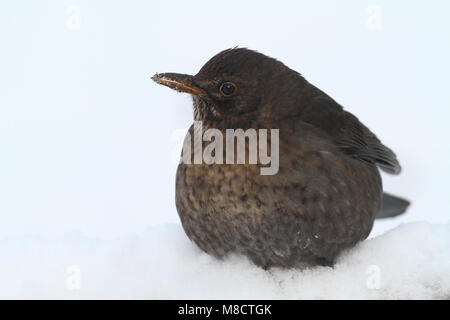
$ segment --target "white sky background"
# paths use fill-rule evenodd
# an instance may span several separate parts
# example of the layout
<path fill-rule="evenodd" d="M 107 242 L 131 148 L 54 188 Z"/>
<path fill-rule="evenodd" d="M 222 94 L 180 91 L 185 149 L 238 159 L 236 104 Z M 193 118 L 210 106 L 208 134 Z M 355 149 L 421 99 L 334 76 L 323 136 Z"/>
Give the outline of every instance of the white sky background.
<path fill-rule="evenodd" d="M 413 203 L 408 213 L 400 218 L 377 224 L 374 234 L 403 222 L 422 220 L 444 222 L 449 220 L 450 172 L 447 166 L 450 158 L 449 127 L 450 114 L 449 91 L 450 23 L 448 17 L 450 6 L 447 1 L 276 1 L 122 1 L 10 1 L 0 1 L 0 236 L 31 234 L 50 235 L 78 231 L 90 236 L 108 236 L 142 232 L 151 225 L 178 221 L 174 200 L 175 163 L 171 156 L 176 144 L 171 135 L 179 129 L 187 129 L 192 121 L 191 98 L 157 85 L 149 79 L 156 72 L 178 72 L 195 74 L 208 59 L 221 50 L 238 45 L 251 48 L 277 58 L 299 72 L 357 116 L 397 153 L 404 170 L 401 176 L 385 177 L 384 184 L 387 191 L 410 198 Z M 67 24 L 71 5 L 80 9 L 80 25 Z M 372 4 L 381 9 L 381 21 L 367 10 Z"/>

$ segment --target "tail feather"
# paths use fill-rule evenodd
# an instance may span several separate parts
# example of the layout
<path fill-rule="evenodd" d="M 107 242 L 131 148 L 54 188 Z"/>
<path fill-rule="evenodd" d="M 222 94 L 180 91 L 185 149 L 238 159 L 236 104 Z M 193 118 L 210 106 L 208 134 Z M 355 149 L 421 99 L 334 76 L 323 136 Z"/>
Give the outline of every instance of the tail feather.
<path fill-rule="evenodd" d="M 375 218 L 380 219 L 394 217 L 399 215 L 405 212 L 409 206 L 410 202 L 404 199 L 385 193 L 383 193 L 382 198 L 382 202 L 380 211 L 377 217 Z"/>

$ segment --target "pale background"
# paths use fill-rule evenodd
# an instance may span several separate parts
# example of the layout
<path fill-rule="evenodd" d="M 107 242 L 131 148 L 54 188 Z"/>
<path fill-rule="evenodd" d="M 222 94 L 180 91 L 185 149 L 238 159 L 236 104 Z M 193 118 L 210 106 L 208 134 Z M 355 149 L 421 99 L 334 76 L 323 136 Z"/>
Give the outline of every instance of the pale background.
<path fill-rule="evenodd" d="M 168 222 L 178 222 L 174 201 L 174 182 L 176 166 L 173 156 L 178 154 L 180 133 L 187 129 L 192 120 L 191 102 L 189 97 L 154 84 L 149 77 L 156 72 L 178 72 L 195 74 L 208 59 L 221 50 L 238 45 L 254 49 L 277 58 L 302 74 L 356 115 L 398 154 L 404 170 L 400 177 L 385 177 L 384 184 L 387 191 L 410 198 L 413 204 L 408 213 L 400 218 L 378 224 L 373 235 L 402 223 L 419 220 L 444 223 L 449 220 L 449 122 L 450 118 L 449 91 L 450 24 L 448 17 L 450 6 L 448 1 L 218 1 L 214 3 L 210 1 L 11 1 L 0 1 L 0 237 L 26 235 L 57 235 L 80 232 L 88 236 L 107 237 L 132 233 L 141 234 L 151 226 Z"/>

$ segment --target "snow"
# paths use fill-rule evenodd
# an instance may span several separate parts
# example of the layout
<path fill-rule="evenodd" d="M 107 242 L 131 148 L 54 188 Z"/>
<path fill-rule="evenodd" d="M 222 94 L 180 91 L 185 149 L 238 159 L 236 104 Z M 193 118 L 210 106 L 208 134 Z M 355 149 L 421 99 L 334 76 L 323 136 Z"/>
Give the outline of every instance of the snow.
<path fill-rule="evenodd" d="M 424 222 L 416 222 L 402 225 L 377 237 L 365 241 L 342 254 L 334 267 L 316 267 L 299 270 L 272 269 L 265 271 L 255 266 L 244 257 L 233 255 L 221 261 L 205 254 L 190 242 L 179 224 L 166 224 L 149 228 L 143 236 L 133 235 L 112 239 L 89 238 L 77 232 L 60 238 L 30 237 L 11 237 L 0 241 L 0 253 L 2 260 L 0 267 L 0 298 L 43 298 L 76 299 L 80 298 L 195 299 L 400 299 L 450 299 L 450 224 L 431 224 Z"/>

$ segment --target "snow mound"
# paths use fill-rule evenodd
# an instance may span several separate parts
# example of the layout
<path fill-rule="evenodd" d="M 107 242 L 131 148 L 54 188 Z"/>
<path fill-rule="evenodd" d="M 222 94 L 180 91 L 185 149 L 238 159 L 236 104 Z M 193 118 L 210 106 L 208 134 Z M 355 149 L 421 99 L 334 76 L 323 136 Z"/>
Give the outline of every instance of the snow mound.
<path fill-rule="evenodd" d="M 130 236 L 112 240 L 88 238 L 76 233 L 57 239 L 38 237 L 7 238 L 0 241 L 0 298 L 41 298 L 76 299 L 80 298 L 195 299 L 416 299 L 450 299 L 450 225 L 432 225 L 425 222 L 403 225 L 380 236 L 363 242 L 356 247 L 342 254 L 334 268 L 318 267 L 301 270 L 288 270 L 274 269 L 265 271 L 255 266 L 244 257 L 234 255 L 220 261 L 201 252 L 185 235 L 180 225 L 174 224 L 151 227 L 144 236 Z"/>

